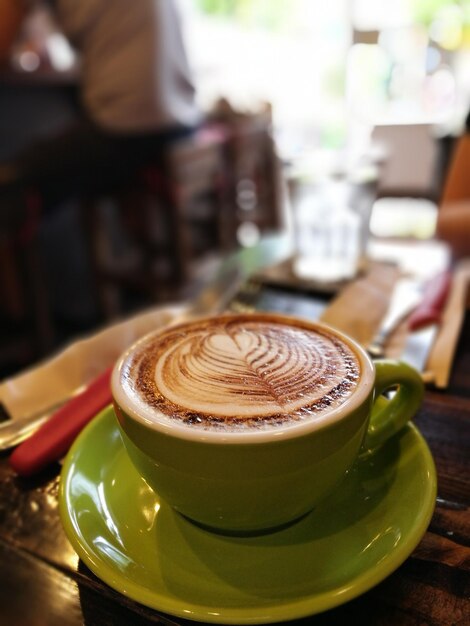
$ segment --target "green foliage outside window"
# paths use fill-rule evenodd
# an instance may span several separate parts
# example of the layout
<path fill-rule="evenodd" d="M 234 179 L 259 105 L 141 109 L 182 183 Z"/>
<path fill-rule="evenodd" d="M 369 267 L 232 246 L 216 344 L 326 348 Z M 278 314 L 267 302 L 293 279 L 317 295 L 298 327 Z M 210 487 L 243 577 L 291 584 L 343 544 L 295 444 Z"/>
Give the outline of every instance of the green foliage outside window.
<path fill-rule="evenodd" d="M 299 1 L 297 0 L 196 0 L 196 4 L 203 14 L 225 18 L 229 18 L 236 21 L 241 25 L 251 26 L 255 25 L 266 30 L 277 31 L 282 31 L 295 19 L 296 11 Z"/>
<path fill-rule="evenodd" d="M 470 25 L 470 2 L 467 0 L 411 0 L 411 6 L 414 17 L 416 21 L 425 25 L 428 26 L 433 22 L 437 14 L 444 9 L 457 8 L 461 10 L 464 24 Z"/>
<path fill-rule="evenodd" d="M 197 5 L 204 14 L 234 19 L 240 23 L 255 24 L 271 30 L 282 30 L 285 25 L 290 23 L 299 4 L 299 0 L 196 0 Z M 456 7 L 461 9 L 464 24 L 470 25 L 470 2 L 466 0 L 409 0 L 412 13 L 416 21 L 426 26 L 430 26 L 438 12 L 444 9 Z M 309 0 L 313 2 L 318 0 Z"/>

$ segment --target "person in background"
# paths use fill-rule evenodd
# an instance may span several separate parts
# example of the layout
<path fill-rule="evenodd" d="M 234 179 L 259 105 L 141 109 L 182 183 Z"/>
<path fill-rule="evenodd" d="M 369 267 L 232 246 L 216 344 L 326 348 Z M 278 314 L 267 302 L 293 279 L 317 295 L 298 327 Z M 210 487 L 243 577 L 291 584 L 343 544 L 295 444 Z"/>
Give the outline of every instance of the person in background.
<path fill-rule="evenodd" d="M 438 238 L 448 243 L 451 249 L 454 258 L 457 259 L 470 256 L 470 111 L 466 119 L 464 133 L 457 140 L 446 179 L 439 209 L 436 233 Z"/>
<path fill-rule="evenodd" d="M 25 2 L 10 0 L 0 0 L 0 62 L 4 61 L 10 51 L 11 47 L 20 28 L 25 14 Z"/>
<path fill-rule="evenodd" d="M 199 124 L 200 114 L 195 101 L 195 91 L 185 48 L 175 0 L 138 0 L 130 4 L 128 0 L 48 0 L 61 28 L 79 54 L 80 62 L 80 110 L 76 120 L 56 134 L 34 142 L 6 163 L 0 163 L 0 223 L 21 220 L 25 189 L 37 191 L 46 210 L 69 198 L 114 190 L 128 181 L 139 166 L 159 156 L 168 143 L 189 135 Z M 0 0 L 0 62 L 5 59 L 21 25 L 22 19 L 33 3 L 29 0 Z"/>

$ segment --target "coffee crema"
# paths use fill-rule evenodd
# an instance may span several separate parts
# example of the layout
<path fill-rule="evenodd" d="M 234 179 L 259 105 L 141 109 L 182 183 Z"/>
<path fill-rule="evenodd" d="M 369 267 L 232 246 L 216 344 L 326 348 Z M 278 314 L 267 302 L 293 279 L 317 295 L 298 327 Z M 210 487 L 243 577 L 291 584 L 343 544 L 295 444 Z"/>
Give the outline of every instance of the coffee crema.
<path fill-rule="evenodd" d="M 189 426 L 210 429 L 244 430 L 248 428 L 269 428 L 320 417 L 341 405 L 354 393 L 361 375 L 358 357 L 349 345 L 334 334 L 322 329 L 309 327 L 296 320 L 281 321 L 262 314 L 248 315 L 229 315 L 185 323 L 149 337 L 138 345 L 126 358 L 121 369 L 121 382 L 127 396 L 138 412 L 140 406 L 155 412 L 155 420 L 176 420 Z"/>

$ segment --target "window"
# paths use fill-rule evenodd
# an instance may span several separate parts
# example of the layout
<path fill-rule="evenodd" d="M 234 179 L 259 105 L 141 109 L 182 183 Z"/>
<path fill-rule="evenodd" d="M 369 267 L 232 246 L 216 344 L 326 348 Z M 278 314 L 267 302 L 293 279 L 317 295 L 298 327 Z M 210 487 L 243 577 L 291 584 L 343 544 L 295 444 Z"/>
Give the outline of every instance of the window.
<path fill-rule="evenodd" d="M 294 155 L 312 147 L 337 148 L 353 137 L 355 128 L 368 128 L 377 123 L 401 123 L 411 121 L 427 121 L 452 126 L 462 121 L 470 103 L 470 4 L 467 0 L 332 0 L 323 3 L 312 0 L 180 0 L 185 14 L 189 49 L 195 71 L 201 104 L 207 110 L 219 96 L 227 97 L 235 107 L 252 108 L 261 100 L 272 102 L 278 142 L 284 154 Z"/>

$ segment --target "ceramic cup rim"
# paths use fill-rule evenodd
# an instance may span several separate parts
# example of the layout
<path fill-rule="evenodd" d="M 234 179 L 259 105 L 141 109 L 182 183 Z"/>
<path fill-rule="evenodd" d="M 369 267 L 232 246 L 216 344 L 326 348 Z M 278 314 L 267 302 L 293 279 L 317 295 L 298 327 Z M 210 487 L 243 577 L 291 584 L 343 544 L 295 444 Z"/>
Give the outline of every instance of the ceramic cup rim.
<path fill-rule="evenodd" d="M 182 440 L 218 444 L 236 444 L 265 443 L 296 438 L 319 431 L 340 421 L 364 404 L 371 393 L 375 383 L 375 366 L 366 352 L 357 342 L 341 331 L 321 322 L 301 317 L 271 312 L 258 312 L 254 313 L 227 313 L 199 316 L 151 331 L 136 341 L 120 355 L 114 366 L 111 378 L 111 387 L 113 400 L 128 417 L 151 431 L 164 434 Z M 121 370 L 129 355 L 142 344 L 154 336 L 165 333 L 168 329 L 191 323 L 214 319 L 214 317 L 227 319 L 239 317 L 271 319 L 277 322 L 300 325 L 312 328 L 318 328 L 336 336 L 352 349 L 358 359 L 360 367 L 360 378 L 357 388 L 342 404 L 317 419 L 291 423 L 266 430 L 227 431 L 192 429 L 176 420 L 171 423 L 166 416 L 160 421 L 154 416 L 159 413 L 150 407 L 146 416 L 139 411 L 129 399 L 121 385 Z"/>

